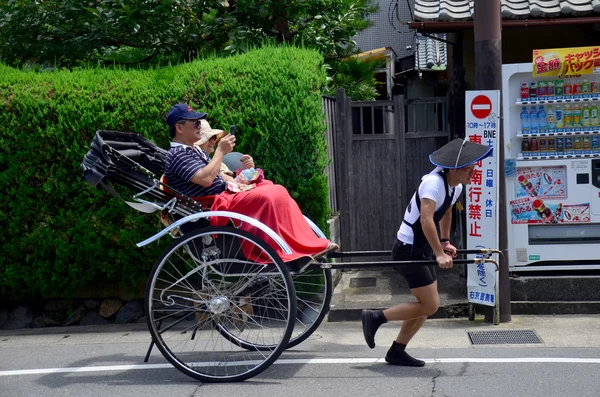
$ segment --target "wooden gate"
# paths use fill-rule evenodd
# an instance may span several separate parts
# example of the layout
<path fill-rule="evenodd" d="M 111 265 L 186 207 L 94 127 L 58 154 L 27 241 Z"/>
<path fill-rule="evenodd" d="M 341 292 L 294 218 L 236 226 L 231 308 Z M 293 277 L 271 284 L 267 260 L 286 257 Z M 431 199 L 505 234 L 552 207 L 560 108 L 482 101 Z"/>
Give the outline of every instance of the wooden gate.
<path fill-rule="evenodd" d="M 328 141 L 334 172 L 330 176 L 330 188 L 336 192 L 329 197 L 335 201 L 331 207 L 339 210 L 342 250 L 390 250 L 401 221 L 406 204 L 419 184 L 421 176 L 434 169 L 427 157 L 430 153 L 449 141 L 446 119 L 446 98 L 434 98 L 405 100 L 403 96 L 395 96 L 392 101 L 373 101 L 365 102 L 351 101 L 341 89 L 336 92 L 335 105 L 332 98 L 324 102 L 324 109 L 327 114 L 328 130 Z"/>

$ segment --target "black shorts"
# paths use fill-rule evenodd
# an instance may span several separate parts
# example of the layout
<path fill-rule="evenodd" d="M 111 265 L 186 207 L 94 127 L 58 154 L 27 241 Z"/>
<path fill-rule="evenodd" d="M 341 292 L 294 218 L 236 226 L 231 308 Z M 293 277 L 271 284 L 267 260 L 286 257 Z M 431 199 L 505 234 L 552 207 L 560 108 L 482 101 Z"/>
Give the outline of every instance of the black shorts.
<path fill-rule="evenodd" d="M 395 269 L 407 280 L 410 289 L 412 289 L 427 286 L 433 284 L 437 279 L 436 273 L 434 265 L 422 266 L 424 265 L 404 265 L 402 266 L 396 266 Z M 410 261 L 431 259 L 429 255 L 424 254 L 422 250 L 414 250 L 412 245 L 403 243 L 396 238 L 392 251 L 392 261 Z"/>

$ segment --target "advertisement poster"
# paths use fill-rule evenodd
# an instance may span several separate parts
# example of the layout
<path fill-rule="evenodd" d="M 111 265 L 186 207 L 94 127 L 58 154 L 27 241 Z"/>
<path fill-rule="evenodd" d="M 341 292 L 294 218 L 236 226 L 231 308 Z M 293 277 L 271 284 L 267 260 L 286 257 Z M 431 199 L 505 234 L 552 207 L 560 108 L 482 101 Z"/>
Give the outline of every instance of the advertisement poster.
<path fill-rule="evenodd" d="M 589 202 L 584 204 L 568 205 L 564 205 L 563 217 L 562 222 L 567 223 L 583 223 L 591 221 L 590 214 L 590 206 Z"/>
<path fill-rule="evenodd" d="M 582 47 L 553 49 L 533 50 L 533 77 L 539 77 L 575 76 L 579 75 L 600 74 L 600 46 L 593 46 L 589 47 Z"/>
<path fill-rule="evenodd" d="M 533 197 L 545 199 L 566 199 L 566 166 L 548 166 L 544 167 L 518 167 L 516 174 L 516 194 L 517 198 L 522 197 Z"/>
<path fill-rule="evenodd" d="M 500 125 L 499 121 L 500 109 L 500 94 L 498 90 L 489 90 L 485 91 L 466 91 L 465 100 L 466 137 L 469 141 L 494 148 L 493 155 L 476 163 L 471 183 L 466 188 L 467 236 L 467 245 L 469 249 L 498 247 L 497 232 L 498 228 L 497 215 L 498 189 L 497 183 L 499 168 L 497 162 L 498 157 L 495 151 L 499 144 Z M 493 264 L 468 264 L 467 269 L 467 282 L 468 299 L 471 303 L 494 306 L 495 302 L 495 292 L 496 269 Z"/>
<path fill-rule="evenodd" d="M 585 223 L 591 221 L 590 214 L 590 203 L 574 204 L 551 203 L 539 198 L 529 197 L 525 197 L 510 201 L 511 213 L 511 224 L 539 224 L 543 223 L 547 224 L 560 223 Z"/>
<path fill-rule="evenodd" d="M 511 224 L 527 224 L 550 223 L 560 223 L 562 218 L 563 206 L 560 202 L 559 204 L 545 202 L 541 199 L 530 197 L 526 197 L 510 201 L 511 213 Z"/>

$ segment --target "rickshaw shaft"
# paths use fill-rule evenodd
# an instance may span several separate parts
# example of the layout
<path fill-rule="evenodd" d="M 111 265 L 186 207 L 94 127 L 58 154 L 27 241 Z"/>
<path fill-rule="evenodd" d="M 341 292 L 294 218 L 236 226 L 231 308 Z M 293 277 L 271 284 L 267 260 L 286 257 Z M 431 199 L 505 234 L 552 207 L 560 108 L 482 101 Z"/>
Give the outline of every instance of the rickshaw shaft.
<path fill-rule="evenodd" d="M 332 252 L 327 254 L 327 258 L 338 258 L 361 257 L 379 257 L 384 256 L 391 257 L 391 250 L 381 251 L 359 251 L 337 252 Z M 484 255 L 488 253 L 493 252 L 493 250 L 477 249 L 458 249 L 457 254 L 462 254 L 466 255 L 471 254 L 477 254 Z"/>
<path fill-rule="evenodd" d="M 334 263 L 311 264 L 304 270 L 318 270 L 324 268 L 335 270 L 344 269 L 356 269 L 377 268 L 398 266 L 407 265 L 417 265 L 421 266 L 438 265 L 435 260 L 431 260 L 427 261 L 390 261 L 356 262 Z M 459 259 L 457 260 L 453 260 L 453 264 L 457 265 L 479 263 L 479 260 L 471 259 Z"/>

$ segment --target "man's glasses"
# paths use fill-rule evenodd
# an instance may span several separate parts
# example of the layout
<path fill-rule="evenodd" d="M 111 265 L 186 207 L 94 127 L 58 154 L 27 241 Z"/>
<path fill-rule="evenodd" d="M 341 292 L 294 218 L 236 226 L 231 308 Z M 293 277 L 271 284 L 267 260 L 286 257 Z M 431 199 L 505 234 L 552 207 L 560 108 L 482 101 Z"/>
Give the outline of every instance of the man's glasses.
<path fill-rule="evenodd" d="M 185 124 L 186 121 L 193 121 L 193 124 L 195 128 L 200 128 L 201 124 L 201 119 L 193 120 L 182 119 L 177 122 L 179 124 Z"/>

